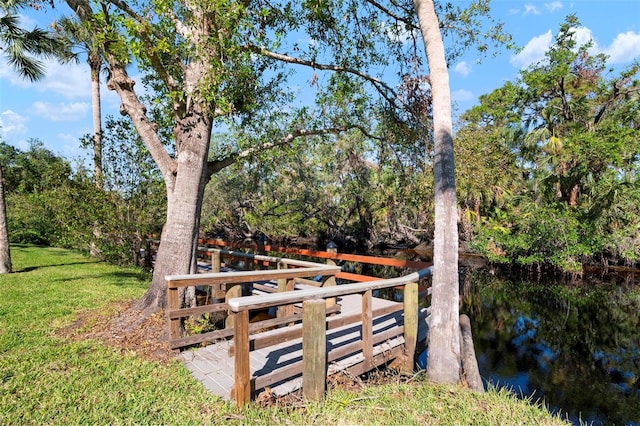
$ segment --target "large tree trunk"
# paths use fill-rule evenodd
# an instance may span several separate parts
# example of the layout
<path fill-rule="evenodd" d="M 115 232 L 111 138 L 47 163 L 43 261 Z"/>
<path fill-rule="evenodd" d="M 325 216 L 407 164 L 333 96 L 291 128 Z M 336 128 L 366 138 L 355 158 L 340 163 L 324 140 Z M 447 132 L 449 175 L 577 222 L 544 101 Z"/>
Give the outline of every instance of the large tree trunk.
<path fill-rule="evenodd" d="M 176 173 L 164 178 L 167 185 L 167 215 L 156 257 L 152 282 L 150 288 L 137 305 L 139 309 L 151 311 L 165 308 L 167 301 L 166 283 L 165 279 L 166 275 L 188 274 L 192 271 L 193 257 L 196 252 L 199 218 L 203 192 L 208 177 L 207 162 L 211 129 L 211 121 L 203 115 L 179 123 L 175 131 L 178 146 L 183 147 L 176 157 L 177 165 Z"/>
<path fill-rule="evenodd" d="M 443 41 L 433 1 L 429 0 L 414 0 L 414 5 L 418 18 L 424 42 L 429 69 L 433 103 L 434 149 L 434 186 L 435 206 L 434 267 L 432 297 L 432 309 L 429 326 L 427 375 L 430 380 L 439 383 L 458 383 L 460 379 L 459 284 L 458 271 L 458 238 L 452 129 L 451 104 L 448 72 Z"/>
<path fill-rule="evenodd" d="M 207 168 L 208 153 L 212 128 L 211 111 L 194 101 L 188 112 L 181 117 L 175 116 L 174 132 L 176 151 L 175 159 L 170 157 L 159 138 L 155 124 L 150 121 L 146 115 L 146 109 L 137 97 L 133 89 L 135 83 L 128 75 L 124 67 L 115 60 L 109 60 L 111 76 L 108 83 L 109 89 L 116 90 L 122 102 L 121 112 L 129 116 L 163 175 L 167 192 L 167 215 L 156 257 L 152 282 L 146 294 L 137 302 L 136 307 L 146 312 L 153 312 L 166 307 L 167 297 L 165 276 L 169 275 L 188 274 L 192 263 L 192 255 L 195 251 L 194 246 L 197 242 L 197 234 L 201 200 L 205 184 L 209 175 Z M 186 78 L 197 81 L 198 72 L 188 73 Z"/>
<path fill-rule="evenodd" d="M 6 202 L 4 188 L 4 180 L 3 176 L 2 165 L 0 165 L 0 274 L 11 273 L 12 271 L 12 266 L 10 252 L 10 247 L 8 231 L 8 227 L 6 209 Z"/>

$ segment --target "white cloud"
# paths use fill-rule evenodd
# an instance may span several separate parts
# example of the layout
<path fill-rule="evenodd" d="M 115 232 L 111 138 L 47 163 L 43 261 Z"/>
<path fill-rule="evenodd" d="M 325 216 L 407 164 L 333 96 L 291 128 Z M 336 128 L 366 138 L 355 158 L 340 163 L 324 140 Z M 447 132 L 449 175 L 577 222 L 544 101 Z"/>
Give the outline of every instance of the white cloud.
<path fill-rule="evenodd" d="M 608 63 L 621 63 L 630 62 L 640 57 L 640 35 L 631 31 L 627 31 L 629 32 L 618 34 L 611 45 L 604 49 L 603 48 L 603 53 L 607 54 L 610 58 Z"/>
<path fill-rule="evenodd" d="M 563 6 L 562 2 L 558 1 L 552 1 L 554 2 L 546 3 L 545 2 L 545 6 L 549 12 L 553 13 L 555 11 L 563 8 Z"/>
<path fill-rule="evenodd" d="M 530 65 L 543 59 L 546 52 L 551 44 L 553 38 L 551 30 L 539 36 L 532 38 L 526 45 L 518 55 L 512 55 L 510 59 L 511 64 L 519 68 L 525 68 Z"/>
<path fill-rule="evenodd" d="M 36 88 L 41 91 L 49 91 L 62 96 L 67 99 L 75 99 L 90 98 L 91 88 L 90 72 L 88 64 L 83 63 L 61 64 L 55 60 L 46 61 L 46 74 L 45 78 L 38 82 Z"/>
<path fill-rule="evenodd" d="M 630 63 L 640 57 L 640 33 L 636 33 L 632 31 L 618 34 L 608 47 L 600 47 L 590 29 L 585 27 L 578 27 L 573 29 L 577 48 L 590 43 L 589 52 L 592 55 L 603 53 L 609 56 L 608 64 Z M 543 59 L 545 54 L 548 50 L 552 43 L 553 39 L 551 31 L 546 32 L 546 33 L 531 39 L 520 53 L 511 57 L 509 62 L 513 65 L 520 68 L 525 68 L 530 65 Z"/>
<path fill-rule="evenodd" d="M 43 117 L 55 122 L 70 121 L 79 121 L 85 119 L 91 107 L 88 103 L 82 102 L 52 104 L 52 103 L 37 101 L 32 106 L 32 111 L 34 115 Z"/>
<path fill-rule="evenodd" d="M 66 133 L 60 133 L 56 135 L 58 140 L 62 143 L 62 147 L 60 150 L 60 154 L 66 158 L 73 159 L 79 156 L 86 156 L 87 152 L 80 147 L 80 138 L 84 135 L 77 135 Z"/>
<path fill-rule="evenodd" d="M 453 71 L 465 77 L 469 75 L 471 72 L 471 66 L 465 61 L 463 61 L 458 63 L 454 66 Z"/>
<path fill-rule="evenodd" d="M 35 28 L 38 24 L 35 20 L 28 16 L 20 13 L 18 14 L 19 22 L 18 24 L 20 28 L 22 28 L 28 30 Z"/>
<path fill-rule="evenodd" d="M 462 102 L 467 102 L 472 101 L 476 99 L 476 97 L 471 91 L 462 89 L 461 90 L 457 90 L 452 92 L 451 95 L 452 100 L 457 103 Z"/>
<path fill-rule="evenodd" d="M 23 78 L 20 78 L 14 70 L 4 64 L 0 68 L 0 77 L 6 78 L 12 86 L 30 89 L 36 89 L 42 93 L 49 92 L 63 97 L 67 99 L 74 99 L 89 98 L 91 85 L 90 80 L 90 73 L 88 65 L 82 62 L 62 64 L 52 59 L 43 60 L 45 71 L 45 77 L 35 83 Z"/>
<path fill-rule="evenodd" d="M 591 54 L 597 53 L 598 50 L 596 41 L 591 30 L 585 27 L 576 27 L 578 28 L 573 28 L 573 32 L 575 36 L 576 46 L 579 47 L 592 42 L 592 45 L 590 49 Z"/>
<path fill-rule="evenodd" d="M 0 133 L 5 141 L 10 144 L 17 145 L 20 149 L 29 148 L 24 139 L 27 133 L 28 129 L 26 124 L 28 119 L 11 110 L 5 110 L 0 113 Z"/>
<path fill-rule="evenodd" d="M 539 9 L 534 5 L 530 3 L 524 5 L 524 15 L 534 14 L 535 15 L 539 15 L 540 13 Z"/>

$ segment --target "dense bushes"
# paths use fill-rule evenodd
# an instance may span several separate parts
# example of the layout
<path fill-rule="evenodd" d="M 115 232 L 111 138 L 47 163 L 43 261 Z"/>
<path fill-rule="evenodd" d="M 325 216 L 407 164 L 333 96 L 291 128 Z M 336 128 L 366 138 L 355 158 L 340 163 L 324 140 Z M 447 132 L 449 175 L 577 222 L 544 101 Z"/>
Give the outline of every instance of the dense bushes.
<path fill-rule="evenodd" d="M 11 243 L 26 243 L 79 249 L 111 262 L 119 264 L 141 263 L 140 250 L 146 247 L 146 239 L 149 234 L 160 232 L 165 214 L 164 190 L 161 178 L 155 173 L 148 155 L 141 145 L 127 138 L 126 134 L 133 135 L 126 121 L 120 122 L 110 120 L 103 139 L 105 156 L 108 160 L 103 166 L 103 189 L 99 189 L 86 169 L 80 167 L 73 171 L 69 162 L 46 149 L 41 141 L 31 141 L 29 150 L 23 152 L 4 143 L 0 144 L 0 159 L 5 165 L 9 234 Z"/>

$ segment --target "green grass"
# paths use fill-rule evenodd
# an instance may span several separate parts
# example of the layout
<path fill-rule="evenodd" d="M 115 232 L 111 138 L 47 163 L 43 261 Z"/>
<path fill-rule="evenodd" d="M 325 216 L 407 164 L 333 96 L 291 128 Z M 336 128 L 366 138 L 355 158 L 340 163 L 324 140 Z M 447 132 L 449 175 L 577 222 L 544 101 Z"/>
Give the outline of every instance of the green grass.
<path fill-rule="evenodd" d="M 309 403 L 303 408 L 263 408 L 253 405 L 241 410 L 208 393 L 178 361 L 166 364 L 142 359 L 133 353 L 124 353 L 97 340 L 75 340 L 58 337 L 57 330 L 72 323 L 80 312 L 104 309 L 114 302 L 131 300 L 143 295 L 149 277 L 137 270 L 114 267 L 67 250 L 14 245 L 12 252 L 15 274 L 0 275 L 0 424 L 321 424 L 562 424 L 544 410 L 514 398 L 505 391 L 493 391 L 480 395 L 463 389 L 429 385 L 417 378 L 412 384 L 395 383 L 368 387 L 356 391 L 332 390 L 321 404 Z"/>

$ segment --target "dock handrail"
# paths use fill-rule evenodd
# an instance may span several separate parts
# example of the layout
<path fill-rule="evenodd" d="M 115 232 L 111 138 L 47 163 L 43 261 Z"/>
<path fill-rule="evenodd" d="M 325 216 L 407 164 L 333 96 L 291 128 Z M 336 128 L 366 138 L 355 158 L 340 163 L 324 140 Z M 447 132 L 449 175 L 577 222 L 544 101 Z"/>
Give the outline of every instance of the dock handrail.
<path fill-rule="evenodd" d="M 363 293 L 367 291 L 377 290 L 404 285 L 410 283 L 417 282 L 432 275 L 432 266 L 401 277 L 358 283 L 345 284 L 338 286 L 315 288 L 317 289 L 298 290 L 294 292 L 279 293 L 275 293 L 256 296 L 250 296 L 234 298 L 229 300 L 229 309 L 236 313 L 245 310 L 269 308 L 286 304 L 299 303 L 304 301 L 313 299 L 337 297 L 346 295 Z"/>
<path fill-rule="evenodd" d="M 249 311 L 303 302 L 302 332 L 303 336 L 303 392 L 306 398 L 319 399 L 327 386 L 325 373 L 327 366 L 326 337 L 326 299 L 353 294 L 362 294 L 362 311 L 361 315 L 363 364 L 369 369 L 373 364 L 373 334 L 372 291 L 404 285 L 404 332 L 406 352 L 410 355 L 408 360 L 409 368 L 413 368 L 413 356 L 417 344 L 418 322 L 418 283 L 420 279 L 430 276 L 432 272 L 432 266 L 402 277 L 374 281 L 290 292 L 233 298 L 228 301 L 229 308 L 233 315 L 234 332 L 233 336 L 234 346 L 234 398 L 239 407 L 249 402 L 253 393 L 251 380 L 250 361 Z"/>

